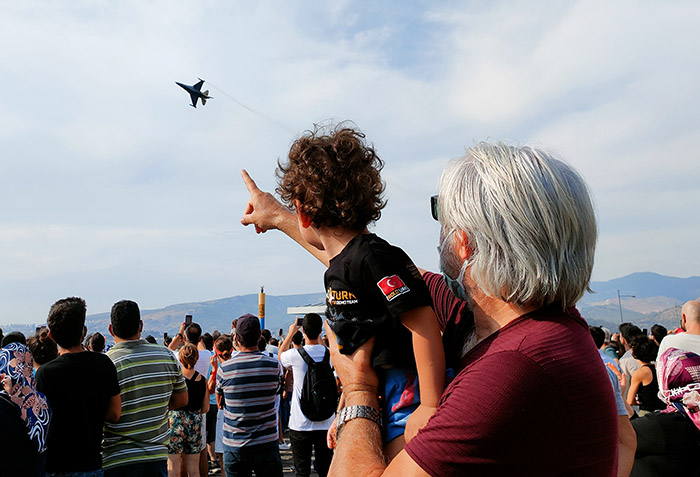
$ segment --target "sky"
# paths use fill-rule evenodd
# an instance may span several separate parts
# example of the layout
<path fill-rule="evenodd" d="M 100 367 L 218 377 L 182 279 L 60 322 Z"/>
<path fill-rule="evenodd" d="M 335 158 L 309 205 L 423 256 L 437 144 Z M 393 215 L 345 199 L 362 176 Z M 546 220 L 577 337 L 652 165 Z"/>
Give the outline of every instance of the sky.
<path fill-rule="evenodd" d="M 323 291 L 322 266 L 277 231 L 259 235 L 239 224 L 248 196 L 239 174 L 245 167 L 264 190 L 274 190 L 276 161 L 284 159 L 294 139 L 318 122 L 351 120 L 364 131 L 383 160 L 388 204 L 373 231 L 407 251 L 417 265 L 436 271 L 439 225 L 430 218 L 429 201 L 445 163 L 482 139 L 534 145 L 551 151 L 581 172 L 591 189 L 600 228 L 593 280 L 606 280 L 645 270 L 681 278 L 700 274 L 699 220 L 700 66 L 697 50 L 700 39 L 700 3 L 692 1 L 472 1 L 458 2 L 358 1 L 130 1 L 26 0 L 4 4 L 0 22 L 0 86 L 4 92 L 0 107 L 0 303 L 0 323 L 41 323 L 53 301 L 68 296 L 84 296 L 90 314 L 108 311 L 114 302 L 129 297 L 146 309 L 257 292 L 261 284 L 272 296 Z M 201 77 L 214 99 L 193 109 L 188 95 L 173 82 L 194 83 Z"/>

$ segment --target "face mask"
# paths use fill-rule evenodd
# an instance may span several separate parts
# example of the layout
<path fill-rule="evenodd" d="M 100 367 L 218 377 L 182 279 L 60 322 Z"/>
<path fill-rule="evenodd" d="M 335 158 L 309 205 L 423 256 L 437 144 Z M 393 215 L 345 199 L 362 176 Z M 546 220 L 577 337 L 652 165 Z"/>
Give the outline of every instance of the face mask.
<path fill-rule="evenodd" d="M 458 298 L 469 302 L 469 297 L 463 284 L 463 280 L 467 267 L 467 260 L 462 264 L 460 271 L 456 279 L 450 277 L 445 270 L 444 260 L 443 256 L 444 244 L 453 232 L 452 229 L 448 234 L 447 233 L 438 247 L 437 247 L 440 259 L 440 269 L 447 285 L 451 292 Z"/>

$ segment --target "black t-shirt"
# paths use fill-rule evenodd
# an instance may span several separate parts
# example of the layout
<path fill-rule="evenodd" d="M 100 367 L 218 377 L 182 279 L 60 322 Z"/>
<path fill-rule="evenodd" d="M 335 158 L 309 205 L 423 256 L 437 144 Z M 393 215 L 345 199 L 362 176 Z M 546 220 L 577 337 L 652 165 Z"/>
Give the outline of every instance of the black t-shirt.
<path fill-rule="evenodd" d="M 411 333 L 400 321 L 399 317 L 402 313 L 423 306 L 432 306 L 432 302 L 426 285 L 412 261 L 405 252 L 373 234 L 360 234 L 351 240 L 341 252 L 331 260 L 324 277 L 324 282 L 327 295 L 327 317 L 336 335 L 341 353 L 352 354 L 357 348 L 374 336 L 373 366 L 379 368 L 415 368 Z"/>
<path fill-rule="evenodd" d="M 40 367 L 36 375 L 36 386 L 39 391 L 45 394 L 52 408 L 53 414 L 47 442 L 46 471 L 50 473 L 90 471 L 102 468 L 101 449 L 104 422 L 110 398 L 121 393 L 115 366 L 106 355 L 86 351 L 79 353 L 66 353 Z"/>
<path fill-rule="evenodd" d="M 21 417 L 19 408 L 5 395 L 0 395 L 0 477 L 35 476 L 44 476 L 44 455 L 38 453 L 37 446 L 29 437 L 28 431 L 25 423 Z"/>

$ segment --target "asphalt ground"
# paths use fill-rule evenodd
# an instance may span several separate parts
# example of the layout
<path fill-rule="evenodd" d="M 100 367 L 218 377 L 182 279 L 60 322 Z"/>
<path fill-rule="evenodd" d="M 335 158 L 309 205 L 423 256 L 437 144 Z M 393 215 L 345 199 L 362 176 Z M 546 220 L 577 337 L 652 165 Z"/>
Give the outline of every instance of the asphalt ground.
<path fill-rule="evenodd" d="M 293 468 L 293 460 L 292 453 L 291 449 L 287 450 L 280 450 L 281 460 L 282 460 L 283 472 L 284 477 L 294 477 L 295 475 Z M 312 469 L 310 477 L 318 477 L 318 474 Z M 285 442 L 289 443 L 289 439 L 285 439 Z M 218 473 L 217 476 L 223 475 Z"/>

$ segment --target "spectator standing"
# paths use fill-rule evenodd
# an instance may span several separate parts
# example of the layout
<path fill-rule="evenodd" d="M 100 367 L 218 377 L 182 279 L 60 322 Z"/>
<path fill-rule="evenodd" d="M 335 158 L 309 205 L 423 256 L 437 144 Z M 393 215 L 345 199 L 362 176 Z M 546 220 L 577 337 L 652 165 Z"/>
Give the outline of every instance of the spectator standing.
<path fill-rule="evenodd" d="M 250 475 L 252 471 L 258 476 L 282 477 L 282 466 L 277 441 L 277 422 L 274 404 L 281 370 L 281 366 L 277 360 L 258 350 L 258 345 L 261 335 L 260 319 L 247 313 L 238 319 L 235 337 L 237 352 L 228 360 L 218 366 L 216 392 L 223 395 L 223 404 L 224 421 L 223 426 L 224 468 L 228 477 Z"/>
<path fill-rule="evenodd" d="M 637 447 L 631 477 L 674 476 L 700 476 L 700 465 L 698 459 L 700 455 L 700 372 L 700 356 L 694 353 L 673 348 L 669 348 L 658 357 L 657 364 L 660 392 L 667 407 L 664 411 L 648 414 L 632 421 L 637 437 Z"/>
<path fill-rule="evenodd" d="M 216 381 L 219 364 L 228 361 L 231 357 L 233 350 L 233 344 L 231 338 L 227 335 L 220 335 L 214 343 L 214 355 L 211 359 L 210 368 L 208 372 L 208 387 L 210 395 L 210 409 L 212 406 L 217 410 L 215 426 L 215 438 L 212 444 L 208 443 L 209 452 L 211 461 L 215 463 L 213 467 L 220 471 L 224 468 L 223 459 L 223 424 L 224 420 L 223 403 L 223 396 L 216 395 Z"/>
<path fill-rule="evenodd" d="M 619 357 L 615 348 L 611 342 L 611 333 L 608 328 L 602 327 L 602 330 L 604 334 L 604 343 L 600 348 L 606 356 L 618 362 L 618 368 L 619 366 Z"/>
<path fill-rule="evenodd" d="M 209 395 L 207 391 L 206 378 L 195 370 L 194 366 L 198 359 L 198 350 L 194 344 L 186 343 L 179 351 L 179 357 L 187 387 L 188 395 L 188 405 L 169 412 L 170 436 L 168 447 L 168 477 L 180 477 L 181 461 L 183 459 L 188 477 L 200 477 L 200 455 L 204 446 L 202 442 L 202 415 L 208 411 L 209 405 Z"/>
<path fill-rule="evenodd" d="M 90 351 L 97 353 L 103 353 L 105 348 L 105 338 L 100 332 L 96 332 L 92 334 L 86 339 L 87 349 Z"/>
<path fill-rule="evenodd" d="M 600 432 L 616 420 L 616 407 L 605 368 L 589 336 L 588 326 L 573 307 L 588 286 L 593 265 L 596 237 L 595 215 L 585 182 L 574 169 L 537 148 L 480 143 L 447 165 L 440 182 L 440 194 L 431 201 L 433 216 L 441 222 L 440 253 L 443 276 L 427 273 L 423 275 L 432 296 L 445 347 L 446 358 L 459 372 L 442 395 L 437 412 L 387 467 L 382 453 L 376 398 L 378 380 L 371 365 L 372 343 L 363 344 L 351 357 L 338 352 L 334 335 L 329 332 L 333 362 L 344 387 L 345 407 L 339 414 L 338 441 L 330 472 L 339 475 L 615 475 L 618 432 Z M 315 250 L 301 237 L 294 212 L 284 208 L 273 196 L 248 183 L 251 196 L 241 223 L 254 225 L 259 233 L 277 227 L 313 254 Z"/>
<path fill-rule="evenodd" d="M 642 336 L 635 339 L 632 351 L 640 366 L 632 375 L 627 396 L 627 401 L 630 406 L 638 405 L 640 410 L 639 413 L 642 416 L 657 410 L 665 409 L 666 405 L 659 399 L 658 394 L 659 389 L 656 370 L 655 366 L 651 363 L 656 359 L 658 347 L 653 340 L 645 336 Z"/>
<path fill-rule="evenodd" d="M 102 471 L 101 447 L 103 438 L 103 427 L 106 421 L 116 422 L 121 414 L 120 387 L 115 366 L 107 356 L 83 350 L 82 342 L 87 330 L 85 326 L 86 304 L 82 298 L 70 297 L 58 301 L 51 306 L 47 320 L 49 333 L 58 346 L 59 357 L 42 366 L 37 372 L 37 389 L 45 394 L 53 410 L 53 417 L 47 444 L 46 472 L 51 475 L 81 473 L 87 476 L 100 476 Z"/>
<path fill-rule="evenodd" d="M 637 326 L 630 323 L 622 323 L 619 325 L 620 339 L 624 352 L 620 358 L 619 362 L 620 368 L 624 376 L 624 381 L 627 385 L 627 389 L 623 389 L 623 395 L 627 397 L 632 375 L 638 370 L 640 366 L 639 363 L 632 354 L 633 342 L 641 337 L 645 336 Z M 634 406 L 636 411 L 637 406 Z"/>
<path fill-rule="evenodd" d="M 147 342 L 151 344 L 157 344 L 157 341 L 155 337 L 151 335 L 148 335 L 143 339 Z"/>
<path fill-rule="evenodd" d="M 122 414 L 117 423 L 105 423 L 103 449 L 103 463 L 106 477 L 115 477 L 141 475 L 148 476 L 167 476 L 167 445 L 169 441 L 168 410 L 180 408 L 188 403 L 187 388 L 180 368 L 169 350 L 159 345 L 150 344 L 140 338 L 143 325 L 138 306 L 134 301 L 124 300 L 113 305 L 111 312 L 110 334 L 114 337 L 115 344 L 106 354 L 115 364 L 121 390 Z"/>
<path fill-rule="evenodd" d="M 56 343 L 49 335 L 48 329 L 44 327 L 39 332 L 32 336 L 27 341 L 27 345 L 32 355 L 35 370 L 37 370 L 43 365 L 54 359 L 58 356 L 58 348 Z"/>
<path fill-rule="evenodd" d="M 293 370 L 290 368 L 286 368 L 284 376 L 284 388 L 280 405 L 280 415 L 283 434 L 288 428 L 291 415 L 291 403 L 293 398 L 294 386 Z M 291 338 L 293 350 L 303 346 L 303 335 L 301 331 L 297 331 Z M 281 447 L 282 450 L 288 450 L 282 447 Z"/>
<path fill-rule="evenodd" d="M 681 310 L 681 327 L 684 332 L 673 335 L 667 335 L 661 342 L 658 354 L 659 358 L 668 348 L 674 348 L 689 351 L 700 355 L 700 302 L 694 300 L 690 300 L 684 304 Z"/>
<path fill-rule="evenodd" d="M 667 336 L 668 332 L 667 328 L 658 324 L 656 324 L 651 327 L 650 336 L 656 344 L 658 346 L 660 346 L 662 340 Z"/>
<path fill-rule="evenodd" d="M 633 465 L 636 445 L 636 435 L 629 418 L 634 414 L 632 410 L 626 403 L 623 397 L 620 382 L 622 376 L 616 361 L 603 352 L 602 348 L 604 345 L 606 335 L 609 342 L 610 332 L 604 328 L 598 327 L 589 327 L 590 333 L 604 363 L 613 392 L 615 396 L 618 418 L 617 424 L 619 432 L 618 453 L 618 477 L 628 477 Z M 604 431 L 610 432 L 612 426 L 612 422 Z"/>
<path fill-rule="evenodd" d="M 2 338 L 2 341 L 0 346 L 4 348 L 7 345 L 14 343 L 18 343 L 26 346 L 26 338 L 24 334 L 18 331 L 14 331 L 9 333 Z"/>
<path fill-rule="evenodd" d="M 301 397 L 304 380 L 308 366 L 299 352 L 302 347 L 291 349 L 292 340 L 299 329 L 296 319 L 290 327 L 287 336 L 281 346 L 279 358 L 283 367 L 292 370 L 293 376 L 293 391 L 289 424 L 289 433 L 296 477 L 308 477 L 311 471 L 312 451 L 315 452 L 316 464 L 316 470 L 320 477 L 326 477 L 333 454 L 326 444 L 326 435 L 335 418 L 335 414 L 322 421 L 312 421 L 303 414 L 301 407 Z M 322 343 L 321 334 L 323 323 L 321 317 L 314 313 L 308 313 L 302 320 L 302 333 L 306 343 L 303 348 L 310 357 L 316 362 L 321 362 L 329 351 Z"/>
<path fill-rule="evenodd" d="M 51 418 L 51 411 L 45 396 L 36 390 L 33 375 L 33 360 L 28 348 L 24 344 L 13 342 L 0 348 L 0 471 L 1 475 L 14 476 L 44 477 L 46 438 Z"/>
<path fill-rule="evenodd" d="M 605 346 L 604 340 L 606 335 L 605 333 L 605 329 L 600 327 L 590 327 L 590 333 L 597 348 L 598 348 L 600 356 L 606 366 L 609 364 L 613 365 L 619 372 L 620 370 L 619 365 L 617 360 L 613 358 L 604 350 Z M 609 330 L 608 332 L 608 345 L 609 343 Z"/>
<path fill-rule="evenodd" d="M 262 329 L 262 336 L 265 341 L 265 350 L 269 353 L 273 353 L 274 357 L 278 357 L 279 348 L 276 343 L 274 344 L 270 341 L 274 338 L 272 338 L 270 330 L 266 329 Z"/>

